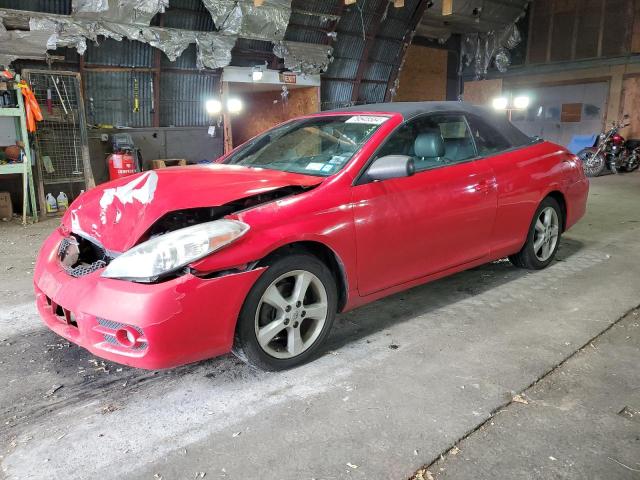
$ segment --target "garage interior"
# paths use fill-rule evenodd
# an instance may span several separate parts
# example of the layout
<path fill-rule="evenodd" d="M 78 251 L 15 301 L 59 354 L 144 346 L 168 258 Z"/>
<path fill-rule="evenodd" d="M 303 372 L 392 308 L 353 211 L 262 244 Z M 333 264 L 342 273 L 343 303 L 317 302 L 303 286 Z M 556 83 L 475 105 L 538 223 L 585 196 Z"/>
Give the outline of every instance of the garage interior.
<path fill-rule="evenodd" d="M 374 103 L 412 101 L 462 101 L 502 111 L 522 131 L 576 151 L 575 141 L 595 138 L 613 122 L 629 116 L 623 137 L 640 140 L 640 4 L 627 0 L 0 0 L 0 382 L 0 478 L 79 478 L 183 479 L 194 478 L 328 479 L 640 479 L 640 259 L 640 172 L 592 177 L 586 217 L 562 238 L 556 261 L 547 269 L 529 273 L 501 260 L 415 288 L 337 316 L 325 353 L 313 362 L 284 372 L 258 372 L 230 355 L 169 370 L 144 371 L 101 360 L 48 330 L 37 315 L 33 290 L 34 263 L 40 247 L 73 200 L 83 192 L 122 176 L 179 165 L 208 164 L 265 130 L 293 118 L 316 112 Z M 33 102 L 37 104 L 42 119 L 33 119 Z"/>

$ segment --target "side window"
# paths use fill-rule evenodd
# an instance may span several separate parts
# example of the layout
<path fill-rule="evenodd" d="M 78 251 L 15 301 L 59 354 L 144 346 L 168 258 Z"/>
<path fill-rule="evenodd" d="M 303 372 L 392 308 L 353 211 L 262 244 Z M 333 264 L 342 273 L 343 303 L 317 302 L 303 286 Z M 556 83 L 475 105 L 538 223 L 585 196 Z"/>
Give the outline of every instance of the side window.
<path fill-rule="evenodd" d="M 411 121 L 406 123 L 396 130 L 386 141 L 375 157 L 378 158 L 389 155 L 405 155 L 412 156 L 414 144 L 416 136 L 416 128 L 415 121 Z"/>
<path fill-rule="evenodd" d="M 461 115 L 439 115 L 431 117 L 432 122 L 436 124 L 444 143 L 444 160 L 448 163 L 457 163 L 469 160 L 476 157 L 476 153 L 472 137 L 464 117 Z"/>
<path fill-rule="evenodd" d="M 512 147 L 508 140 L 494 128 L 486 123 L 481 119 L 470 114 L 467 118 L 479 155 L 484 156 L 500 152 L 508 149 Z"/>
<path fill-rule="evenodd" d="M 476 156 L 473 140 L 463 116 L 454 114 L 436 114 L 419 118 L 406 123 L 390 136 L 377 154 L 377 158 L 388 155 L 407 155 L 414 159 L 416 171 L 421 171 L 470 160 Z"/>

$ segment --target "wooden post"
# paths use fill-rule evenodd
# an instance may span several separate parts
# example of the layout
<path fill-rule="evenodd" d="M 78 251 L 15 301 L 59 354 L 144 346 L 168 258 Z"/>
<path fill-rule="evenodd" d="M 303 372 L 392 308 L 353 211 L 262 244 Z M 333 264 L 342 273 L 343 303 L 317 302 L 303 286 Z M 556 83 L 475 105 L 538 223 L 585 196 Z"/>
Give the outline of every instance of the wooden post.
<path fill-rule="evenodd" d="M 23 211 L 22 213 L 23 225 L 26 225 L 27 210 L 29 210 L 34 221 L 37 222 L 37 211 L 33 181 L 32 158 L 26 121 L 25 107 L 21 88 L 17 86 L 15 90 L 17 97 L 17 102 L 19 110 L 21 114 L 18 120 L 20 131 L 20 140 L 23 145 L 22 148 L 24 154 L 22 159 L 23 163 L 22 181 L 23 191 Z M 16 85 L 21 79 L 18 75 L 16 78 Z"/>
<path fill-rule="evenodd" d="M 153 97 L 152 126 L 156 128 L 160 127 L 160 84 L 162 57 L 161 58 L 162 52 L 157 48 L 154 49 L 153 64 L 153 72 L 151 81 L 153 89 Z M 160 14 L 159 21 L 159 27 L 164 27 L 164 14 Z"/>
<path fill-rule="evenodd" d="M 233 148 L 233 139 L 231 121 L 231 116 L 228 112 L 226 107 L 226 103 L 229 97 L 229 84 L 225 81 L 221 81 L 222 89 L 221 102 L 223 106 L 223 138 L 224 154 L 229 153 Z"/>

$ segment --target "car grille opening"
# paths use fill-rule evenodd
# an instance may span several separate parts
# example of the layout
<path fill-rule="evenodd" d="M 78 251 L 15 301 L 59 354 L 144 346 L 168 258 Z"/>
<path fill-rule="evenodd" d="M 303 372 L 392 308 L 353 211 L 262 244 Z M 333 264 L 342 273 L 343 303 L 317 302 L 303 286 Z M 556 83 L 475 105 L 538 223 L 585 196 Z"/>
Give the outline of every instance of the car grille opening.
<path fill-rule="evenodd" d="M 51 297 L 45 296 L 48 305 L 51 309 L 52 313 L 62 322 L 77 328 L 78 326 L 75 316 L 70 310 L 68 310 L 52 301 Z"/>
<path fill-rule="evenodd" d="M 58 257 L 66 273 L 76 278 L 84 276 L 94 272 L 106 266 L 111 259 L 103 248 L 99 245 L 83 237 L 75 234 L 68 238 L 64 238 L 61 242 L 58 251 Z M 77 243 L 78 253 L 77 260 L 71 264 L 65 260 L 67 249 Z"/>

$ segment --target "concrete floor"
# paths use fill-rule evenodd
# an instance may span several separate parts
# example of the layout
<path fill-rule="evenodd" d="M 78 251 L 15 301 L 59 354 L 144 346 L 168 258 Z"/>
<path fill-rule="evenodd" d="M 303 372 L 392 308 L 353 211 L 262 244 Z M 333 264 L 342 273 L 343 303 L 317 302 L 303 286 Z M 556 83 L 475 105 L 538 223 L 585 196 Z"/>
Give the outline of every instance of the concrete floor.
<path fill-rule="evenodd" d="M 522 394 L 519 401 L 512 402 L 476 431 L 460 442 L 440 460 L 427 468 L 437 479 L 518 478 L 635 479 L 640 478 L 640 370 L 637 365 L 640 358 L 640 311 L 634 310 L 609 330 L 587 345 L 554 371 Z"/>
<path fill-rule="evenodd" d="M 1 478 L 78 478 L 187 479 L 191 478 L 332 479 L 404 479 L 428 464 L 433 475 L 466 478 L 637 478 L 640 458 L 638 411 L 640 404 L 638 369 L 640 339 L 637 315 L 619 320 L 640 303 L 640 173 L 594 179 L 587 217 L 564 237 L 556 264 L 532 274 L 501 261 L 408 291 L 338 317 L 328 353 L 315 362 L 284 373 L 255 372 L 229 356 L 165 372 L 143 372 L 103 362 L 45 330 L 34 312 L 29 285 L 35 246 L 56 223 L 50 221 L 24 229 L 15 225 L 0 224 L 0 430 Z M 460 453 L 432 463 L 456 445 Z M 515 394 L 522 394 L 530 404 L 512 403 Z"/>

